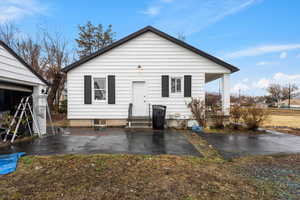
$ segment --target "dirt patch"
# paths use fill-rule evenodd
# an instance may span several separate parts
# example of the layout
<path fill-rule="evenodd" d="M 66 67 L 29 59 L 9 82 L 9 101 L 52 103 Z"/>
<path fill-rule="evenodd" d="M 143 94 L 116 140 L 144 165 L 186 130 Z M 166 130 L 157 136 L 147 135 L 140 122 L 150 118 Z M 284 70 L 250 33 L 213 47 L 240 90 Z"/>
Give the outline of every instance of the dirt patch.
<path fill-rule="evenodd" d="M 83 156 L 79 155 L 67 156 L 44 157 L 28 156 L 21 159 L 17 170 L 15 173 L 1 177 L 0 187 L 1 191 L 0 195 L 0 199 L 73 199 L 71 200 L 83 199 L 181 199 L 271 199 L 272 193 L 261 188 L 247 179 L 234 174 L 230 167 L 225 163 L 207 161 L 206 159 L 191 157 L 167 156 L 147 156 L 125 155 L 91 155 Z"/>
<path fill-rule="evenodd" d="M 181 133 L 185 136 L 190 143 L 194 145 L 197 150 L 203 155 L 205 159 L 218 162 L 224 162 L 224 160 L 217 150 L 211 145 L 209 145 L 207 141 L 197 134 L 190 131 L 182 131 Z"/>

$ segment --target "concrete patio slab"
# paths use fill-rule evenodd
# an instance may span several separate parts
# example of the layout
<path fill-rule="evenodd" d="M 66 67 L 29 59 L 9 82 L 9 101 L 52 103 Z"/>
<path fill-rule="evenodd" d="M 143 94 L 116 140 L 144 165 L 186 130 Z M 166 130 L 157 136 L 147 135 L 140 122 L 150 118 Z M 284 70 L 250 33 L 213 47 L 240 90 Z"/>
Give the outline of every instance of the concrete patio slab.
<path fill-rule="evenodd" d="M 26 152 L 27 155 L 42 155 L 65 154 L 96 154 L 100 153 L 115 154 L 144 154 L 155 155 L 162 154 L 185 155 L 196 156 L 200 157 L 201 155 L 192 144 L 189 143 L 183 135 L 175 131 L 167 130 L 163 131 L 141 130 L 112 129 L 96 130 L 89 128 L 70 128 L 64 129 L 62 133 L 55 135 L 51 135 L 28 142 L 15 144 L 9 147 L 4 148 L 0 148 L 0 154 L 19 152 Z"/>
<path fill-rule="evenodd" d="M 212 133 L 208 134 L 199 134 L 208 141 L 209 144 L 216 148 L 219 152 L 225 159 L 229 159 L 249 155 L 260 155 L 283 154 L 287 154 L 300 153 L 300 137 L 288 134 L 278 133 L 270 133 L 257 135 L 249 134 L 227 134 Z"/>

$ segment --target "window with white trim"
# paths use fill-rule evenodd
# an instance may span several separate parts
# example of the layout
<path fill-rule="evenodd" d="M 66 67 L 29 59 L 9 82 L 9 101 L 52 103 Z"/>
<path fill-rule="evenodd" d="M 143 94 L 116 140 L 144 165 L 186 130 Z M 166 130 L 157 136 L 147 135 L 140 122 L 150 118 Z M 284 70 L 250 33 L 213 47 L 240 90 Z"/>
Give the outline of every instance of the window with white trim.
<path fill-rule="evenodd" d="M 181 89 L 182 83 L 181 85 L 182 81 L 182 78 L 178 77 L 172 77 L 171 80 L 171 93 L 181 93 Z"/>
<path fill-rule="evenodd" d="M 106 100 L 106 78 L 94 78 L 94 100 L 99 101 Z"/>

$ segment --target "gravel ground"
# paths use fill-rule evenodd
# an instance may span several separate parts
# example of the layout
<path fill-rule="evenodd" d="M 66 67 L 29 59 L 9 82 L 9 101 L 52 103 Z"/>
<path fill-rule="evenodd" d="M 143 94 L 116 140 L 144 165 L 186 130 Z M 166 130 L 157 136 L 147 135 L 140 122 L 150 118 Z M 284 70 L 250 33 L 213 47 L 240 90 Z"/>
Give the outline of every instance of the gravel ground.
<path fill-rule="evenodd" d="M 293 200 L 300 199 L 300 154 L 296 155 L 284 155 L 268 156 L 264 156 L 248 158 L 241 159 L 237 168 L 238 173 L 245 177 L 258 179 L 258 183 L 265 185 L 271 188 L 274 193 L 275 199 L 286 200 Z"/>

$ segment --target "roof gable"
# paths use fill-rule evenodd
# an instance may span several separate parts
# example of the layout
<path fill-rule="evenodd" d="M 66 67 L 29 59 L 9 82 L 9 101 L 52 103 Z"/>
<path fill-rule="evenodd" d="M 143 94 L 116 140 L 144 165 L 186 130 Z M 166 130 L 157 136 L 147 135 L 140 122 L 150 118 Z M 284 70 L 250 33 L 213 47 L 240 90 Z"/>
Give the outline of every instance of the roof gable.
<path fill-rule="evenodd" d="M 167 34 L 151 26 L 148 26 L 144 28 L 121 39 L 102 49 L 90 55 L 85 57 L 66 67 L 62 69 L 62 72 L 67 72 L 79 66 L 84 63 L 109 51 L 116 47 L 117 47 L 133 39 L 149 31 L 158 35 L 161 37 L 166 39 L 174 43 L 191 51 L 212 61 L 228 69 L 233 73 L 234 72 L 239 71 L 239 69 L 232 65 L 225 62 L 220 59 L 213 56 L 190 45 Z"/>
<path fill-rule="evenodd" d="M 18 55 L 9 47 L 2 41 L 0 39 L 0 46 L 1 46 L 10 54 L 18 61 L 24 66 L 41 81 L 47 85 L 49 85 L 49 83 L 39 74 L 30 66 Z"/>

